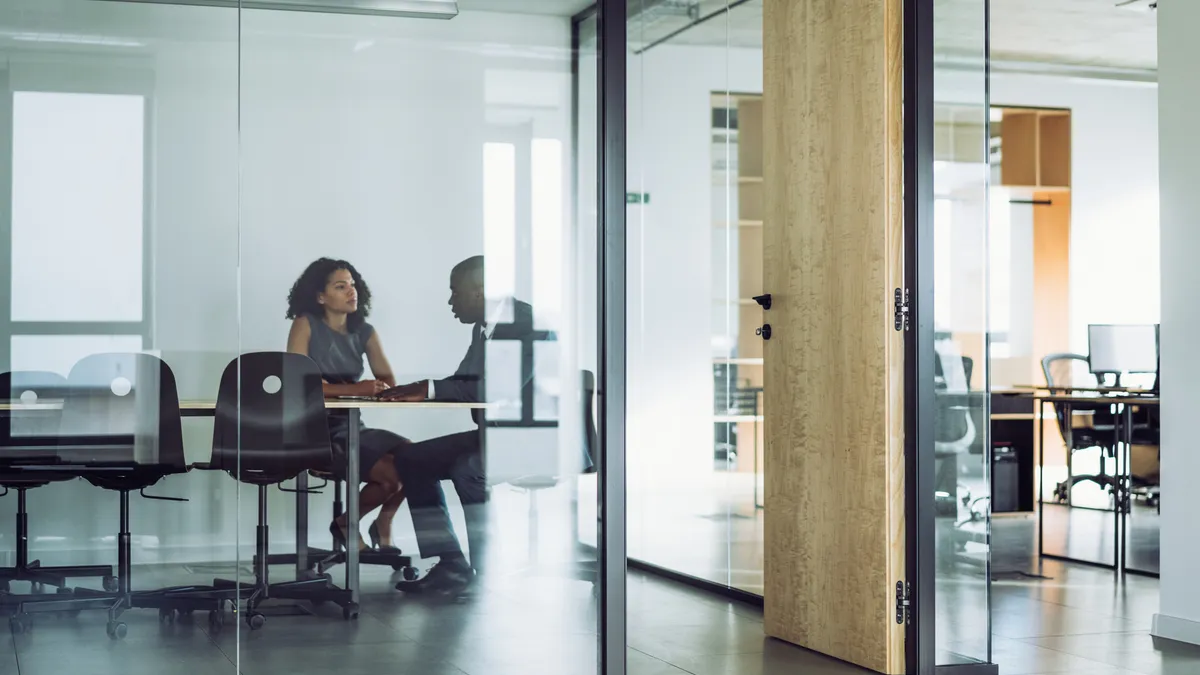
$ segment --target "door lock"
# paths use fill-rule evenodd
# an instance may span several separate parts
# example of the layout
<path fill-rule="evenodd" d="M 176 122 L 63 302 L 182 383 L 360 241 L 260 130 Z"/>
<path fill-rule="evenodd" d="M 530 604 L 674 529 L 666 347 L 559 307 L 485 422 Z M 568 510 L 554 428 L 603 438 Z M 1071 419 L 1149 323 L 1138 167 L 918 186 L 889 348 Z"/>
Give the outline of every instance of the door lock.
<path fill-rule="evenodd" d="M 760 336 L 765 340 L 770 340 L 772 335 L 772 329 L 770 324 L 765 324 L 761 327 L 756 329 L 755 333 Z"/>

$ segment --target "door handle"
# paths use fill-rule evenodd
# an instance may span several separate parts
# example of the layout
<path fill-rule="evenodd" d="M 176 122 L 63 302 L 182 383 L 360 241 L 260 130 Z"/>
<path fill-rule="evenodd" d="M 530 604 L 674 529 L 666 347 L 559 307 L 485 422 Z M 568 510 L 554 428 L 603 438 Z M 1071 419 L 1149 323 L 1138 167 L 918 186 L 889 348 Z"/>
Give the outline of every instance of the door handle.
<path fill-rule="evenodd" d="M 772 303 L 772 298 L 771 294 L 767 293 L 759 296 L 754 296 L 752 299 L 756 302 L 765 310 L 771 309 Z"/>
<path fill-rule="evenodd" d="M 772 335 L 772 329 L 770 324 L 765 324 L 761 327 L 756 329 L 756 335 L 760 336 L 765 340 L 770 340 Z"/>

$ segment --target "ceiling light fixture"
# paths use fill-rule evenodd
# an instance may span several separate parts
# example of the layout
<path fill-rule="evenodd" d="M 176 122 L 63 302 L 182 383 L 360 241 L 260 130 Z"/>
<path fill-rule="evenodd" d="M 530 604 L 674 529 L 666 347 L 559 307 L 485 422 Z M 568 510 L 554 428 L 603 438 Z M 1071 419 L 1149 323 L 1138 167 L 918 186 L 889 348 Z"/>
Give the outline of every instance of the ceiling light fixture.
<path fill-rule="evenodd" d="M 396 17 L 442 19 L 453 19 L 458 13 L 457 0 L 175 0 L 97 0 L 95 1 L 205 6 L 213 7 L 308 12 Z"/>

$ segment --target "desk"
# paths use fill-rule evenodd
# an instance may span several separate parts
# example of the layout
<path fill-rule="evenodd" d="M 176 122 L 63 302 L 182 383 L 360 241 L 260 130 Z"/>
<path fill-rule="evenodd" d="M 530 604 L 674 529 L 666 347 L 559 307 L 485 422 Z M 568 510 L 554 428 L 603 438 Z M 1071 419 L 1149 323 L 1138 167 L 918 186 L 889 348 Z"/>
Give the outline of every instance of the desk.
<path fill-rule="evenodd" d="M 346 507 L 348 522 L 358 524 L 360 515 L 358 501 L 359 449 L 359 427 L 362 409 L 420 410 L 427 409 L 485 409 L 491 406 L 487 403 L 434 401 L 408 402 L 392 402 L 365 400 L 326 399 L 326 410 L 348 410 L 349 426 L 346 454 L 346 470 L 347 482 Z M 298 576 L 308 573 L 308 473 L 303 472 L 297 476 L 296 552 L 296 570 Z M 360 604 L 359 550 L 356 544 L 357 537 L 351 537 L 345 555 L 346 567 L 345 588 L 350 594 L 351 602 Z M 62 410 L 62 399 L 44 399 L 28 402 L 11 400 L 0 404 L 0 412 L 51 410 Z M 216 400 L 185 400 L 180 402 L 180 417 L 194 418 L 214 416 L 216 407 Z"/>
<path fill-rule="evenodd" d="M 1046 404 L 1066 404 L 1068 413 L 1072 413 L 1071 405 L 1084 404 L 1089 406 L 1108 405 L 1117 407 L 1112 441 L 1117 449 L 1114 488 L 1114 558 L 1112 568 L 1116 574 L 1124 574 L 1127 570 L 1126 560 L 1127 546 L 1126 515 L 1132 490 L 1132 475 L 1129 469 L 1130 451 L 1133 441 L 1133 409 L 1139 406 L 1159 406 L 1162 399 L 1150 395 L 1140 396 L 1127 393 L 1104 395 L 1097 393 L 1074 393 L 1040 392 L 1033 395 L 1037 411 L 1043 414 Z M 1039 460 L 1038 490 L 1039 518 L 1038 550 L 1039 556 L 1087 563 L 1091 562 L 1063 556 L 1045 554 L 1043 549 L 1044 531 L 1043 475 L 1044 461 Z M 1049 415 L 1038 414 L 1037 431 L 1039 438 L 1043 435 L 1044 418 L 1057 419 L 1054 413 Z M 1069 458 L 1071 443 L 1069 428 L 1067 444 Z"/>

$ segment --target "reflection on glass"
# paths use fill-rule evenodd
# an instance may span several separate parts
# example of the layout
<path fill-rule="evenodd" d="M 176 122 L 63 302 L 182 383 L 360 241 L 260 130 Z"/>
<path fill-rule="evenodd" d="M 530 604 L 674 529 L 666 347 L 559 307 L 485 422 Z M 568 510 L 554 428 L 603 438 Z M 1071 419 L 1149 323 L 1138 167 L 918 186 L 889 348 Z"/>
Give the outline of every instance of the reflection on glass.
<path fill-rule="evenodd" d="M 983 0 L 969 0 L 936 7 L 934 101 L 934 207 L 933 211 L 935 424 L 936 612 L 937 664 L 987 662 L 991 661 L 990 591 L 991 440 L 988 392 L 990 379 L 988 298 L 989 230 L 989 118 L 986 61 L 987 3 Z"/>
<path fill-rule="evenodd" d="M 0 603 L 16 632 L 0 641 L 0 673 L 20 660 L 22 673 L 170 671 L 197 673 L 352 671 L 366 659 L 394 673 L 596 673 L 599 611 L 593 553 L 579 547 L 580 533 L 595 535 L 595 202 L 570 208 L 572 167 L 595 171 L 595 127 L 573 140 L 572 67 L 570 2 L 548 3 L 549 16 L 481 10 L 477 1 L 447 21 L 132 2 L 14 0 L 0 4 L 0 106 L 0 148 L 12 148 L 12 199 L 0 204 L 12 253 L 0 267 L 12 290 L 0 311 L 0 374 L 10 395 L 0 414 L 0 487 Z"/>
<path fill-rule="evenodd" d="M 692 4 L 646 3 L 631 12 L 629 30 L 629 191 L 627 218 L 629 233 L 629 417 L 627 434 L 630 490 L 629 556 L 679 573 L 758 594 L 762 594 L 762 542 L 763 367 L 761 338 L 755 334 L 764 313 L 752 298 L 763 293 L 763 133 L 761 4 L 721 2 Z M 697 17 L 716 12 L 716 17 L 690 27 Z"/>

